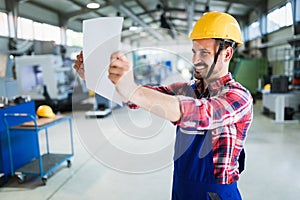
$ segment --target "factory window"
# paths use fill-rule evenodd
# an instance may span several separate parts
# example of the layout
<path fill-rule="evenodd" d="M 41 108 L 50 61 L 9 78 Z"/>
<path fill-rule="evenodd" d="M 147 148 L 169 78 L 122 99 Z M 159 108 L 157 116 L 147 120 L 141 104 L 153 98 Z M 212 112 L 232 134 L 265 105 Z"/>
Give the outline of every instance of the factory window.
<path fill-rule="evenodd" d="M 59 27 L 43 23 L 41 23 L 35 22 L 29 19 L 18 17 L 18 25 L 17 34 L 18 38 L 24 39 L 35 40 L 48 41 L 52 41 L 56 43 L 57 44 L 61 44 L 61 31 Z"/>
<path fill-rule="evenodd" d="M 0 35 L 3 36 L 9 36 L 8 29 L 9 31 L 8 25 L 8 21 L 7 14 L 2 12 L 0 12 L 0 28 L 1 26 L 0 31 Z"/>
<path fill-rule="evenodd" d="M 250 25 L 248 29 L 248 34 L 249 34 L 248 36 L 249 40 L 255 39 L 256 38 L 260 36 L 261 35 L 260 32 L 259 23 L 260 22 L 256 21 L 251 24 Z"/>
<path fill-rule="evenodd" d="M 72 30 L 68 29 L 66 32 L 67 41 L 67 45 L 70 46 L 74 46 L 83 47 L 83 33 L 81 32 L 76 32 Z"/>
<path fill-rule="evenodd" d="M 56 26 L 51 25 L 43 23 L 34 22 L 33 24 L 34 30 L 34 39 L 38 40 L 47 41 L 53 41 L 57 44 L 61 44 L 61 37 L 60 28 Z"/>
<path fill-rule="evenodd" d="M 293 22 L 292 9 L 290 1 L 283 6 L 274 10 L 267 14 L 267 32 L 269 33 L 277 30 L 283 27 L 292 25 Z"/>
<path fill-rule="evenodd" d="M 18 22 L 17 37 L 19 38 L 32 40 L 33 38 L 33 21 L 25 18 L 18 17 Z"/>

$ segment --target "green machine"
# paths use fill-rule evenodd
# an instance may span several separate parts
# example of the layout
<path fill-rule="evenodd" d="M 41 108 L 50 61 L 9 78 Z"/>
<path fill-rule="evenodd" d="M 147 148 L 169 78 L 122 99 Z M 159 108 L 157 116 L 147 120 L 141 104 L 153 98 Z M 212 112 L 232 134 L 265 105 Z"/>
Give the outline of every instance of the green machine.
<path fill-rule="evenodd" d="M 233 76 L 236 81 L 240 83 L 250 91 L 252 95 L 256 95 L 257 91 L 258 88 L 259 90 L 259 79 L 261 79 L 262 80 L 261 85 L 262 88 L 265 83 L 263 82 L 265 74 L 266 76 L 268 72 L 268 62 L 266 58 L 235 58 L 231 64 L 230 65 L 229 69 Z"/>

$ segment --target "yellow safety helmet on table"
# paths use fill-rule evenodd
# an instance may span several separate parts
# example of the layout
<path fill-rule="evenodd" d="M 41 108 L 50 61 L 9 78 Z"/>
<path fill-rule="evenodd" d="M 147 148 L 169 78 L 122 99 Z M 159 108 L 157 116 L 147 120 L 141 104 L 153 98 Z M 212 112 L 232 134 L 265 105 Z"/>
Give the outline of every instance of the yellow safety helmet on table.
<path fill-rule="evenodd" d="M 238 46 L 242 45 L 243 43 L 242 39 L 242 35 L 239 24 L 238 23 L 236 19 L 230 15 L 226 13 L 217 12 L 213 11 L 215 12 L 209 12 L 204 14 L 196 23 L 190 35 L 189 39 L 193 40 L 198 39 L 212 38 L 219 39 L 226 39 L 234 41 Z"/>
<path fill-rule="evenodd" d="M 266 91 L 270 91 L 271 89 L 271 84 L 266 84 L 264 87 L 265 92 Z"/>
<path fill-rule="evenodd" d="M 39 117 L 51 118 L 55 117 L 55 115 L 51 107 L 47 105 L 42 105 L 38 107 L 36 113 Z"/>

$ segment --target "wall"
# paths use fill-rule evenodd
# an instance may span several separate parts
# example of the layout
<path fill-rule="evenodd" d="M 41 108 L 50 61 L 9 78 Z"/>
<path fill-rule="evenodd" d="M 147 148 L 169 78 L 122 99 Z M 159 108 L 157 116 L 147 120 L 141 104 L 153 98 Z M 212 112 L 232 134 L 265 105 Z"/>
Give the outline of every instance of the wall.
<path fill-rule="evenodd" d="M 8 38 L 4 37 L 1 37 L 0 35 L 0 52 L 7 52 L 8 50 Z"/>

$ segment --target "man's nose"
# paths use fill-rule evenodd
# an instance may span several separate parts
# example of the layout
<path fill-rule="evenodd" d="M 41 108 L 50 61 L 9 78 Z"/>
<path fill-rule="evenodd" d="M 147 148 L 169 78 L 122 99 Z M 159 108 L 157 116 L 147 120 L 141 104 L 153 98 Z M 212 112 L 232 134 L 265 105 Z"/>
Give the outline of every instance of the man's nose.
<path fill-rule="evenodd" d="M 200 57 L 199 56 L 195 54 L 193 57 L 192 61 L 195 66 L 197 63 L 200 63 Z"/>

